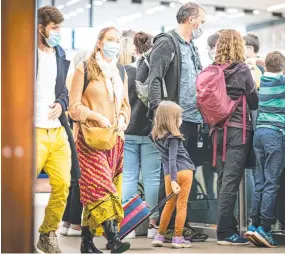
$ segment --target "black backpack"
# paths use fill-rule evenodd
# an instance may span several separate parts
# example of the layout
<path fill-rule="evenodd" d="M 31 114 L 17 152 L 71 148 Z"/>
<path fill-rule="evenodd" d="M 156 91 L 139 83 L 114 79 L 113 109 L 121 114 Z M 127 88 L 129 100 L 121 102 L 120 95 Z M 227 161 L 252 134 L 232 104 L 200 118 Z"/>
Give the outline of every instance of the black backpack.
<path fill-rule="evenodd" d="M 149 108 L 149 102 L 148 98 L 149 92 L 149 85 L 146 78 L 146 80 L 140 80 L 136 79 L 135 84 L 136 82 L 136 90 L 138 98 L 142 101 L 145 106 Z M 141 56 L 140 60 L 138 62 L 137 73 L 142 72 L 147 72 L 147 74 L 143 76 L 148 77 L 150 64 L 150 59 L 152 51 L 152 49 Z M 162 77 L 162 82 L 163 98 L 165 99 L 168 97 L 167 90 L 165 82 L 164 77 Z M 164 33 L 157 36 L 163 36 L 168 37 L 172 42 L 175 50 L 175 44 L 171 35 L 167 33 Z M 172 57 L 171 61 L 173 61 L 175 54 Z M 164 75 L 165 76 L 167 72 L 167 69 Z"/>

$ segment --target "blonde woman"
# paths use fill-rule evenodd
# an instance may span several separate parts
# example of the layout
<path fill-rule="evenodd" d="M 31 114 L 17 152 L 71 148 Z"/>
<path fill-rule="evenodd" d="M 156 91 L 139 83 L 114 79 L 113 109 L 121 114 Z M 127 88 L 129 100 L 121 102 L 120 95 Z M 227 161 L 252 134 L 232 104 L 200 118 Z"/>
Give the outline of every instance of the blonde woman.
<path fill-rule="evenodd" d="M 119 63 L 123 65 L 123 66 L 131 64 L 136 61 L 135 56 L 136 51 L 135 53 L 134 41 L 132 38 L 126 37 L 122 39 L 121 44 L 121 48 L 120 52 Z"/>
<path fill-rule="evenodd" d="M 229 29 L 222 32 L 218 40 L 215 58 L 215 64 L 222 66 L 224 70 L 228 96 L 233 100 L 237 100 L 242 96 L 246 96 L 246 141 L 244 145 L 243 138 L 243 103 L 241 102 L 231 117 L 228 130 L 226 144 L 226 158 L 225 162 L 222 161 L 224 129 L 218 130 L 217 139 L 217 163 L 218 179 L 217 183 L 218 201 L 217 232 L 218 244 L 223 245 L 237 245 L 248 244 L 248 240 L 237 235 L 237 221 L 234 215 L 234 207 L 236 202 L 238 189 L 242 178 L 244 174 L 246 165 L 248 152 L 251 145 L 251 135 L 253 128 L 250 116 L 250 110 L 256 110 L 258 107 L 258 96 L 256 88 L 249 69 L 245 62 L 244 55 L 245 49 L 243 39 L 239 32 Z"/>
<path fill-rule="evenodd" d="M 73 70 L 67 77 L 66 83 L 68 91 L 70 92 L 71 85 L 74 73 L 74 72 L 76 69 L 76 68 L 82 61 L 87 59 L 90 55 L 91 52 L 88 50 L 78 50 L 74 56 L 73 60 L 73 64 L 74 71 Z"/>
<path fill-rule="evenodd" d="M 102 30 L 99 34 L 97 43 L 95 48 L 87 62 L 80 63 L 75 72 L 71 87 L 70 96 L 70 115 L 73 120 L 78 122 L 80 127 L 76 136 L 76 144 L 81 172 L 80 187 L 81 201 L 84 207 L 82 231 L 81 253 L 100 253 L 93 243 L 93 236 L 102 234 L 103 228 L 108 242 L 108 248 L 110 248 L 112 253 L 120 253 L 124 252 L 130 248 L 130 243 L 121 243 L 118 233 L 118 227 L 124 216 L 121 200 L 122 179 L 124 138 L 124 133 L 129 122 L 130 114 L 130 107 L 128 97 L 127 77 L 123 67 L 117 64 L 117 59 L 120 49 L 120 33 L 115 27 L 110 27 Z M 99 136 L 98 131 L 105 134 Z"/>

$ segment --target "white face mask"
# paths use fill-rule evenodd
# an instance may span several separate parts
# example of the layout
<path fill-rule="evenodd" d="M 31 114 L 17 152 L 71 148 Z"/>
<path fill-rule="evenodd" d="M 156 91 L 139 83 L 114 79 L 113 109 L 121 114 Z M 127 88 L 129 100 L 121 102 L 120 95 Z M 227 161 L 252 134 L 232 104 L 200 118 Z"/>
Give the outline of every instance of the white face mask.
<path fill-rule="evenodd" d="M 120 45 L 119 43 L 106 41 L 105 43 L 104 41 L 103 53 L 105 57 L 113 60 L 117 57 L 120 51 Z"/>
<path fill-rule="evenodd" d="M 215 48 L 209 48 L 208 51 L 208 55 L 211 61 L 214 61 L 215 59 Z"/>
<path fill-rule="evenodd" d="M 199 24 L 198 28 L 194 29 L 192 32 L 192 38 L 193 40 L 197 39 L 202 36 L 202 35 L 204 31 L 204 29 L 203 24 Z M 198 23 L 197 19 L 196 20 Z"/>

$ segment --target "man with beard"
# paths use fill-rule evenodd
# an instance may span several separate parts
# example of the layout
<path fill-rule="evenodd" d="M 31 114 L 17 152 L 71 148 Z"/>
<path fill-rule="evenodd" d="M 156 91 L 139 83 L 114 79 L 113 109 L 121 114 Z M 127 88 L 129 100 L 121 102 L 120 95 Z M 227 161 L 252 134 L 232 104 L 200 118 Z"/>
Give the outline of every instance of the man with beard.
<path fill-rule="evenodd" d="M 196 80 L 197 76 L 202 69 L 198 50 L 194 44 L 193 40 L 197 39 L 202 35 L 204 30 L 203 26 L 206 21 L 206 14 L 204 8 L 194 2 L 190 2 L 183 5 L 177 13 L 176 17 L 178 25 L 177 29 L 170 31 L 166 34 L 161 34 L 154 38 L 154 46 L 150 58 L 150 65 L 148 79 L 150 85 L 149 96 L 150 110 L 148 116 L 150 117 L 164 98 L 162 86 L 162 80 L 164 80 L 167 93 L 167 100 L 173 101 L 180 105 L 183 109 L 182 119 L 183 121 L 181 128 L 185 138 L 184 145 L 196 167 L 199 165 L 197 144 L 198 140 L 198 125 L 204 122 L 196 104 Z"/>
<path fill-rule="evenodd" d="M 37 57 L 36 100 L 35 124 L 36 128 L 36 153 L 37 159 L 36 164 L 37 176 L 43 168 L 48 175 L 52 189 L 48 205 L 45 210 L 45 215 L 44 220 L 39 229 L 40 237 L 37 246 L 38 250 L 45 253 L 61 253 L 57 240 L 56 231 L 62 218 L 64 211 L 67 199 L 70 182 L 71 160 L 71 146 L 74 146 L 67 120 L 65 113 L 68 103 L 68 94 L 65 82 L 70 62 L 65 59 L 65 53 L 62 48 L 58 46 L 61 36 L 60 31 L 62 22 L 64 21 L 63 15 L 54 7 L 50 6 L 46 6 L 38 9 L 38 42 Z"/>
<path fill-rule="evenodd" d="M 202 68 L 199 55 L 198 50 L 194 44 L 193 40 L 197 39 L 202 35 L 204 30 L 203 26 L 206 21 L 206 13 L 203 7 L 193 2 L 190 2 L 183 5 L 178 11 L 176 16 L 177 22 L 177 28 L 166 33 L 162 33 L 153 39 L 154 46 L 150 55 L 150 64 L 148 76 L 146 81 L 149 85 L 149 102 L 150 106 L 148 114 L 149 119 L 153 117 L 160 102 L 164 100 L 168 100 L 173 101 L 180 105 L 183 109 L 181 130 L 184 135 L 184 145 L 196 167 L 201 165 L 198 152 L 198 126 L 203 123 L 203 119 L 197 106 L 196 95 L 196 79 Z M 196 197 L 196 187 L 194 182 L 192 186 L 191 196 Z M 160 198 L 164 193 L 164 182 L 162 176 Z M 173 215 L 169 226 L 174 225 L 174 217 Z"/>

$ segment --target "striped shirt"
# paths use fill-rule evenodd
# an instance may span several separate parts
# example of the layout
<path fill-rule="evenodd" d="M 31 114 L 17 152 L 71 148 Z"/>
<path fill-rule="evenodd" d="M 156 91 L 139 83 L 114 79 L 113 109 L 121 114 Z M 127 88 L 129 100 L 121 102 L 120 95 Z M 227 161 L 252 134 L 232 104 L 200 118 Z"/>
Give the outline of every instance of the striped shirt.
<path fill-rule="evenodd" d="M 259 93 L 259 105 L 257 123 L 257 128 L 269 128 L 277 130 L 282 131 L 285 136 L 285 77 L 284 75 L 265 72 L 261 79 L 261 83 Z"/>

